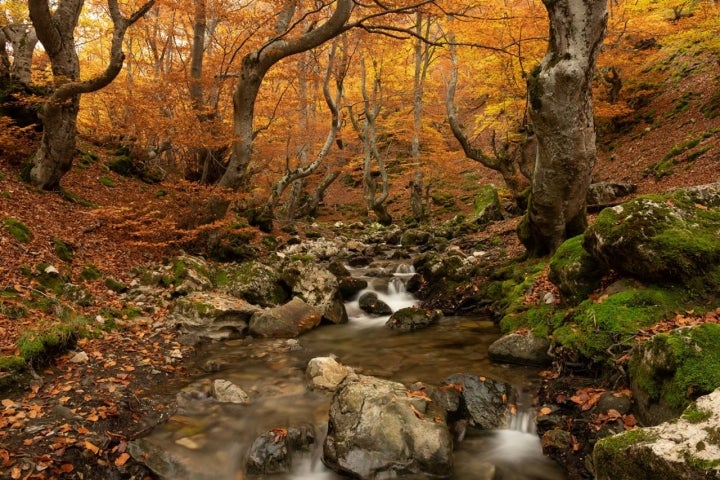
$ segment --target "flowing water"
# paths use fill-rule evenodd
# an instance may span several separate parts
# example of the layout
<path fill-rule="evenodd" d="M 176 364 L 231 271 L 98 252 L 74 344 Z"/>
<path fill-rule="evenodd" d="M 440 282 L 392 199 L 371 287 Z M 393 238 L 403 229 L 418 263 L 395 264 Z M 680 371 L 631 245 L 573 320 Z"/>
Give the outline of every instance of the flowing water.
<path fill-rule="evenodd" d="M 147 440 L 169 456 L 180 458 L 182 466 L 171 475 L 175 478 L 231 480 L 241 478 L 246 452 L 257 435 L 272 428 L 290 425 L 312 424 L 319 430 L 316 451 L 293 459 L 292 474 L 265 477 L 280 480 L 338 480 L 344 478 L 326 469 L 320 461 L 323 429 L 326 425 L 330 402 L 330 394 L 307 391 L 304 373 L 307 363 L 312 357 L 334 355 L 344 364 L 354 368 L 360 373 L 395 380 L 408 385 L 417 381 L 435 385 L 454 373 L 467 373 L 495 378 L 512 384 L 519 392 L 518 415 L 511 419 L 507 428 L 488 432 L 468 431 L 464 440 L 456 445 L 454 478 L 458 480 L 480 480 L 485 479 L 548 480 L 565 479 L 564 474 L 552 461 L 542 456 L 539 439 L 535 433 L 529 393 L 537 390 L 537 369 L 526 367 L 510 367 L 494 364 L 487 359 L 487 346 L 499 337 L 499 330 L 490 321 L 467 317 L 449 317 L 426 329 L 408 333 L 395 332 L 384 326 L 388 317 L 371 316 L 362 311 L 356 299 L 346 305 L 350 319 L 348 324 L 319 327 L 295 340 L 244 339 L 209 345 L 199 354 L 198 363 L 207 370 L 217 370 L 200 381 L 221 378 L 232 381 L 249 393 L 252 400 L 250 405 L 219 404 L 202 398 L 183 402 L 183 407 L 170 421 L 155 430 Z M 395 310 L 412 305 L 418 301 L 404 290 L 404 281 L 412 275 L 411 266 L 390 266 L 396 272 L 389 276 L 381 269 L 354 270 L 353 274 L 369 281 L 368 288 Z"/>

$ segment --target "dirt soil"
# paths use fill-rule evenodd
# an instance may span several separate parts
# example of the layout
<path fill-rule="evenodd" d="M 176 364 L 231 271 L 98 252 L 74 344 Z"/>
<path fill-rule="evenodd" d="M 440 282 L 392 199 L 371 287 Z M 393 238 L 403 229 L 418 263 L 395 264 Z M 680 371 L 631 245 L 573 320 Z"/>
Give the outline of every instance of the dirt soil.
<path fill-rule="evenodd" d="M 78 339 L 73 350 L 36 367 L 23 383 L 0 391 L 0 477 L 15 479 L 70 479 L 153 478 L 153 474 L 128 456 L 127 442 L 149 430 L 172 410 L 173 382 L 183 382 L 184 360 L 193 354 L 162 324 L 166 311 L 160 308 L 131 320 L 118 322 L 119 328 L 92 339 Z M 89 207 L 68 199 L 67 195 L 37 191 L 18 180 L 19 166 L 6 161 L 0 162 L 0 218 L 19 218 L 34 234 L 30 243 L 19 243 L 0 226 L 0 287 L 28 296 L 35 287 L 22 270 L 46 262 L 76 280 L 88 264 L 96 265 L 103 275 L 130 284 L 133 267 L 155 265 L 174 255 L 191 242 L 188 231 L 179 227 L 185 214 L 192 211 L 198 199 L 220 193 L 178 181 L 150 185 L 109 172 L 98 162 L 73 169 L 62 182 L 65 190 L 96 207 Z M 669 188 L 718 181 L 720 121 L 705 117 L 699 110 L 716 90 L 720 67 L 714 64 L 702 73 L 667 87 L 623 124 L 600 124 L 599 156 L 594 179 L 636 183 L 639 193 L 664 191 Z M 5 356 L 17 353 L 17 340 L 25 330 L 53 322 L 53 314 L 39 310 L 21 318 L 10 318 L 3 309 L 0 313 L 0 354 Z M 337 183 L 329 192 L 318 222 L 356 221 L 339 206 L 357 200 L 359 193 Z M 93 295 L 95 304 L 78 312 L 94 320 L 104 306 L 120 309 L 134 305 L 118 296 L 100 279 L 83 284 Z M 517 217 L 492 225 L 476 239 L 501 238 L 500 247 L 511 256 L 523 252 L 514 234 Z M 454 179 L 469 172 L 476 172 L 479 184 L 491 182 L 500 185 L 499 177 L 469 160 L 447 161 L 444 178 Z M 702 138 L 698 144 L 675 157 L 676 162 L 669 174 L 647 174 L 675 145 L 691 138 Z M 407 214 L 409 173 L 393 177 L 396 193 L 390 211 L 397 219 Z M 52 239 L 59 238 L 75 249 L 71 264 L 57 258 Z M 465 193 L 451 181 L 442 183 L 442 190 L 458 197 Z M 686 110 L 678 111 L 677 104 L 691 91 L 693 100 Z M 100 183 L 100 177 L 110 177 L 114 188 Z M 471 205 L 457 204 L 457 212 L 467 211 Z M 437 211 L 444 218 L 453 213 Z M 81 149 L 91 148 L 81 141 Z M 701 149 L 703 154 L 689 158 Z"/>

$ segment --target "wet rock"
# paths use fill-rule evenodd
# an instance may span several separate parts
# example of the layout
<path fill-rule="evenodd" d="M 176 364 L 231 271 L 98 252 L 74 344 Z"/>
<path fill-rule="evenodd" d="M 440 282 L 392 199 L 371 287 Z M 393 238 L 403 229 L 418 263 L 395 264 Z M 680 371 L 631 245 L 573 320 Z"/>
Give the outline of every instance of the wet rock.
<path fill-rule="evenodd" d="M 508 403 L 511 393 L 511 388 L 509 384 L 484 377 L 479 377 L 469 374 L 461 373 L 450 376 L 443 381 L 440 390 L 457 390 L 460 394 L 459 411 L 450 413 L 457 413 L 461 417 L 466 418 L 470 421 L 470 425 L 483 429 L 492 429 L 505 425 L 510 410 Z"/>
<path fill-rule="evenodd" d="M 544 455 L 555 455 L 570 451 L 573 443 L 571 433 L 565 430 L 559 429 L 552 429 L 554 430 L 549 430 L 544 433 L 541 438 L 541 443 Z"/>
<path fill-rule="evenodd" d="M 343 365 L 338 362 L 332 357 L 316 357 L 309 361 L 306 371 L 306 377 L 309 382 L 310 388 L 315 389 L 322 389 L 331 391 L 335 391 L 340 383 L 349 375 L 354 373 L 353 369 Z"/>
<path fill-rule="evenodd" d="M 343 277 L 338 279 L 340 293 L 343 299 L 347 301 L 351 299 L 358 293 L 364 289 L 367 288 L 368 284 L 367 280 L 357 278 L 349 277 Z"/>
<path fill-rule="evenodd" d="M 603 210 L 598 216 L 594 224 L 586 230 L 583 243 L 584 248 L 597 260 L 606 267 L 623 274 L 644 280 L 667 283 L 691 283 L 701 277 L 709 275 L 720 266 L 720 238 L 717 233 L 720 229 L 720 216 L 716 213 L 720 207 L 720 182 L 710 185 L 674 190 L 664 195 L 643 196 L 617 206 Z"/>
<path fill-rule="evenodd" d="M 315 263 L 294 262 L 284 268 L 283 278 L 290 287 L 293 295 L 299 297 L 308 304 L 320 310 L 323 319 L 334 324 L 346 323 L 348 319 L 337 279 L 327 268 Z"/>
<path fill-rule="evenodd" d="M 421 396 L 410 395 L 408 391 L 402 384 L 373 377 L 358 376 L 346 378 L 340 385 L 333 398 L 329 417 L 328 432 L 324 445 L 324 463 L 333 470 L 362 479 L 383 479 L 406 475 L 425 475 L 447 477 L 452 473 L 452 438 L 444 422 L 436 423 L 429 402 Z"/>
<path fill-rule="evenodd" d="M 593 452 L 595 475 L 598 480 L 628 480 L 661 478 L 667 480 L 703 480 L 711 478 L 720 478 L 720 444 L 718 440 L 720 429 L 720 390 L 716 390 L 708 395 L 701 397 L 687 408 L 679 419 L 652 427 L 635 429 L 601 439 L 596 445 Z"/>
<path fill-rule="evenodd" d="M 246 471 L 250 474 L 269 474 L 288 473 L 291 467 L 290 442 L 286 431 L 277 428 L 277 430 L 265 432 L 256 438 L 251 447 L 246 465 Z"/>
<path fill-rule="evenodd" d="M 525 333 L 512 333 L 505 335 L 491 344 L 488 350 L 488 356 L 493 362 L 523 365 L 529 365 L 542 366 L 551 363 L 551 358 L 548 353 L 550 346 L 550 341 L 546 338 L 541 338 L 536 336 L 531 332 Z"/>
<path fill-rule="evenodd" d="M 367 292 L 359 297 L 359 307 L 364 311 L 368 313 L 381 316 L 384 315 L 388 315 L 392 314 L 392 309 L 386 303 L 379 299 L 375 292 Z"/>
<path fill-rule="evenodd" d="M 352 267 L 357 268 L 366 267 L 372 263 L 372 258 L 367 256 L 359 255 L 361 256 L 353 256 L 348 260 L 348 264 Z"/>
<path fill-rule="evenodd" d="M 251 334 L 264 337 L 283 338 L 294 338 L 314 328 L 319 325 L 323 315 L 319 309 L 308 304 L 296 297 L 289 302 L 281 306 L 255 313 L 250 320 L 249 330 Z"/>
<path fill-rule="evenodd" d="M 597 404 L 597 412 L 606 413 L 611 410 L 615 410 L 622 415 L 629 414 L 632 408 L 632 399 L 625 395 L 618 395 L 613 392 L 604 392 Z"/>
<path fill-rule="evenodd" d="M 196 335 L 200 337 L 214 339 L 224 339 L 240 337 L 245 331 L 252 315 L 261 309 L 239 298 L 218 292 L 201 292 L 197 291 L 176 299 L 166 320 L 169 325 L 179 329 L 182 333 Z"/>
<path fill-rule="evenodd" d="M 386 323 L 386 326 L 396 330 L 405 331 L 410 331 L 425 328 L 443 318 L 443 313 L 439 310 L 427 310 L 417 307 L 407 307 L 394 312 Z"/>
<path fill-rule="evenodd" d="M 631 384 L 639 418 L 646 425 L 654 425 L 677 417 L 691 401 L 720 387 L 720 372 L 716 367 L 720 362 L 720 324 L 703 324 L 698 326 L 681 328 L 665 333 L 655 335 L 648 341 L 638 345 L 633 351 L 629 366 Z"/>
<path fill-rule="evenodd" d="M 336 259 L 332 261 L 328 266 L 328 270 L 339 279 L 346 277 L 350 277 L 352 275 L 349 271 L 345 266 L 342 261 Z"/>
<path fill-rule="evenodd" d="M 617 203 L 619 199 L 636 191 L 638 185 L 618 182 L 598 182 L 590 185 L 587 192 L 586 201 L 588 209 L 597 209 Z"/>
<path fill-rule="evenodd" d="M 250 403 L 250 399 L 247 393 L 240 387 L 227 380 L 221 379 L 215 379 L 212 384 L 212 394 L 214 398 L 220 402 L 226 403 L 245 404 Z"/>

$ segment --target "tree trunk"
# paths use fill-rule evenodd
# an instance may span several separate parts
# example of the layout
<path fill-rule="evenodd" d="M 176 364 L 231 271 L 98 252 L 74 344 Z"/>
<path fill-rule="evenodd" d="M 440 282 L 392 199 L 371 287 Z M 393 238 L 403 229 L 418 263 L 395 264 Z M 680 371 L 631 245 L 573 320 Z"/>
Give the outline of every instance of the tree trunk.
<path fill-rule="evenodd" d="M 35 186 L 45 189 L 57 189 L 62 177 L 71 167 L 75 151 L 76 121 L 79 108 L 80 95 L 98 90 L 109 84 L 119 73 L 122 68 L 125 56 L 122 51 L 122 43 L 127 28 L 145 14 L 153 4 L 154 0 L 149 1 L 127 19 L 121 15 L 117 0 L 108 0 L 108 7 L 114 28 L 109 62 L 104 72 L 93 78 L 79 82 L 80 70 L 77 53 L 75 49 L 74 30 L 77 24 L 84 0 L 61 0 L 52 14 L 47 0 L 29 0 L 28 4 L 31 18 L 38 37 L 50 58 L 54 81 L 54 90 L 41 109 L 39 115 L 43 123 L 43 135 L 40 146 L 33 158 L 33 166 L 30 172 L 30 180 Z"/>
<path fill-rule="evenodd" d="M 233 97 L 233 113 L 234 135 L 231 157 L 226 171 L 218 184 L 234 189 L 239 189 L 248 183 L 250 172 L 250 164 L 254 135 L 253 126 L 255 102 L 264 78 L 269 69 L 279 61 L 289 56 L 309 50 L 342 33 L 354 7 L 354 0 L 337 0 L 337 4 L 331 17 L 320 26 L 294 38 L 288 35 L 293 15 L 296 7 L 296 2 L 286 2 L 278 18 L 276 30 L 277 36 L 258 49 L 244 56 L 242 60 L 240 75 Z"/>
<path fill-rule="evenodd" d="M 538 142 L 537 158 L 533 177 L 530 203 L 525 217 L 518 230 L 519 237 L 531 255 L 544 255 L 554 252 L 565 239 L 581 233 L 586 225 L 585 200 L 596 155 L 591 83 L 597 57 L 604 37 L 607 18 L 607 0 L 543 0 L 549 15 L 550 25 L 550 37 L 548 50 L 540 65 L 533 70 L 528 78 L 529 114 Z"/>
<path fill-rule="evenodd" d="M 12 46 L 13 52 L 13 61 L 11 65 L 8 60 L 9 73 L 12 77 L 22 84 L 28 86 L 31 81 L 31 72 L 32 58 L 38 39 L 34 28 L 30 25 L 20 25 L 10 25 L 3 28 L 3 32 L 0 35 L 0 41 L 4 47 L 6 41 L 9 41 Z M 3 47 L 4 56 L 2 60 L 4 64 L 7 59 L 7 53 Z"/>

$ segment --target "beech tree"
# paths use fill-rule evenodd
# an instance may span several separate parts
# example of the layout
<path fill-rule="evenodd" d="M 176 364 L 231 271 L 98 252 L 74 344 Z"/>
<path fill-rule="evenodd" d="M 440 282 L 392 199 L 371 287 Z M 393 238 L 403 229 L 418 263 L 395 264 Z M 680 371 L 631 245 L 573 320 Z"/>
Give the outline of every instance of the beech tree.
<path fill-rule="evenodd" d="M 31 184 L 44 189 L 57 189 L 62 176 L 71 168 L 76 144 L 76 126 L 80 95 L 98 90 L 109 84 L 121 71 L 125 57 L 121 47 L 126 30 L 150 9 L 155 0 L 150 0 L 128 18 L 122 15 L 117 0 L 108 0 L 108 7 L 114 28 L 109 63 L 101 74 L 86 80 L 80 80 L 80 67 L 75 44 L 74 32 L 85 0 L 60 0 L 53 12 L 47 0 L 29 0 L 28 4 L 31 19 L 38 37 L 50 59 L 54 85 L 54 89 L 40 109 L 39 116 L 43 124 L 43 133 L 40 146 L 32 159 L 30 178 Z"/>
<path fill-rule="evenodd" d="M 542 61 L 528 76 L 529 115 L 538 141 L 538 147 L 528 210 L 518 229 L 519 237 L 531 255 L 544 255 L 554 252 L 565 239 L 581 233 L 587 225 L 585 201 L 596 157 L 595 132 L 591 84 L 597 57 L 604 39 L 607 19 L 607 0 L 543 0 L 550 19 L 550 34 L 548 50 Z"/>

